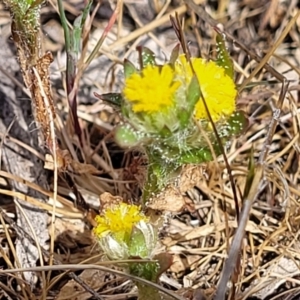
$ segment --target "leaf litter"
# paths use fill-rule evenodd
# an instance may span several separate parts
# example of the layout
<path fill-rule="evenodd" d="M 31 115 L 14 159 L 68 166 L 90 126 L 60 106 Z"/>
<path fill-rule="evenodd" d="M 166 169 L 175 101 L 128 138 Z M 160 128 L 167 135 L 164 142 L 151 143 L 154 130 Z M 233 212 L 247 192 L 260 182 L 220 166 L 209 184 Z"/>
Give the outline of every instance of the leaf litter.
<path fill-rule="evenodd" d="M 297 1 L 219 1 L 218 5 L 213 1 L 198 1 L 217 22 L 222 24 L 235 40 L 228 39 L 227 43 L 234 61 L 237 82 L 243 86 L 238 99 L 238 106 L 249 115 L 249 127 L 244 134 L 228 145 L 226 153 L 237 191 L 239 207 L 244 204 L 243 193 L 247 184 L 248 164 L 252 154 L 255 161 L 268 147 L 268 155 L 263 160 L 263 183 L 249 213 L 239 253 L 239 262 L 231 279 L 228 299 L 248 299 L 255 296 L 259 299 L 291 299 L 299 293 L 299 192 L 297 188 L 299 177 L 299 120 L 298 116 L 299 76 L 299 18 L 291 26 L 282 41 L 271 50 L 274 44 L 283 34 L 290 21 L 298 12 Z M 57 185 L 57 196 L 43 187 L 34 185 L 32 188 L 48 196 L 49 203 L 33 203 L 56 217 L 55 230 L 49 231 L 54 247 L 56 265 L 69 263 L 83 267 L 83 263 L 103 264 L 89 231 L 95 210 L 99 210 L 99 196 L 105 192 L 130 201 L 137 201 L 145 165 L 137 149 L 132 152 L 120 150 L 113 142 L 112 127 L 120 121 L 115 112 L 94 97 L 93 92 L 109 92 L 122 85 L 119 64 L 132 53 L 137 45 L 147 45 L 163 61 L 177 41 L 168 16 L 176 10 L 180 16 L 185 16 L 184 30 L 190 47 L 195 53 L 210 56 L 214 52 L 213 45 L 214 33 L 211 23 L 196 16 L 196 10 L 188 9 L 183 3 L 150 1 L 149 8 L 154 13 L 146 19 L 136 3 L 125 3 L 123 13 L 117 16 L 119 23 L 112 26 L 99 53 L 79 79 L 78 108 L 78 119 L 86 140 L 81 146 L 70 120 L 62 73 L 65 69 L 62 40 L 50 40 L 50 34 L 44 36 L 45 48 L 54 51 L 54 63 L 50 66 L 51 57 L 47 54 L 40 58 L 27 84 L 32 90 L 32 94 L 41 115 L 37 117 L 48 149 L 57 151 L 58 157 L 50 159 L 50 170 L 56 164 L 61 173 Z M 238 222 L 236 218 L 234 196 L 225 162 L 221 156 L 217 161 L 197 166 L 188 166 L 182 170 L 175 183 L 150 203 L 154 213 L 172 211 L 165 216 L 167 221 L 162 232 L 161 243 L 174 257 L 174 263 L 164 277 L 163 284 L 171 290 L 178 290 L 178 294 L 189 299 L 212 298 L 217 289 L 221 274 Z M 136 294 L 134 286 L 126 277 L 92 270 L 85 270 L 69 280 L 53 271 L 49 282 L 39 278 L 55 299 L 90 299 L 92 290 L 101 292 L 103 299 L 112 296 L 116 299 L 134 298 Z M 291 81 L 284 98 L 277 126 L 267 144 L 268 128 L 273 119 L 273 112 L 277 107 L 281 84 L 266 67 L 267 63 Z M 8 232 L 2 219 L 1 239 L 6 243 L 1 252 L 5 267 L 14 265 L 16 258 L 11 242 L 16 236 L 24 234 L 12 222 Z M 100 14 L 111 15 L 116 8 L 115 3 L 104 2 L 96 13 L 90 33 L 98 39 L 107 26 L 108 18 L 102 18 Z M 60 28 L 56 4 L 51 2 L 43 7 L 42 20 L 50 20 Z M 82 8 L 79 1 L 64 1 L 70 20 L 78 16 Z M 23 286 L 22 293 L 28 297 L 42 297 L 38 284 L 32 291 Z M 48 120 L 48 112 L 38 100 L 46 96 L 50 101 L 53 120 Z M 26 195 L 3 187 L 1 194 L 30 200 Z M 12 205 L 1 205 L 3 216 L 15 218 L 15 212 Z M 242 48 L 237 41 L 259 56 L 269 58 L 261 64 Z M 22 179 L 25 174 L 12 174 L 8 171 L 1 173 L 2 178 L 17 182 L 19 175 Z M 55 137 L 61 144 L 48 139 L 50 125 L 55 119 Z M 8 31 L 9 16 L 2 5 L 3 25 Z M 9 289 L 1 285 L 4 295 L 13 295 L 17 292 L 12 284 Z M 52 73 L 60 74 L 52 82 L 52 91 L 47 78 L 53 78 Z M 39 155 L 32 146 L 28 146 L 34 157 Z M 49 175 L 49 181 L 53 192 L 55 181 Z M 9 132 L 1 138 L 10 139 Z M 202 291 L 200 296 L 191 291 Z M 25 142 L 11 139 L 13 143 Z M 41 266 L 48 266 L 47 259 Z M 56 103 L 52 104 L 52 93 Z M 82 280 L 86 283 L 82 290 Z"/>

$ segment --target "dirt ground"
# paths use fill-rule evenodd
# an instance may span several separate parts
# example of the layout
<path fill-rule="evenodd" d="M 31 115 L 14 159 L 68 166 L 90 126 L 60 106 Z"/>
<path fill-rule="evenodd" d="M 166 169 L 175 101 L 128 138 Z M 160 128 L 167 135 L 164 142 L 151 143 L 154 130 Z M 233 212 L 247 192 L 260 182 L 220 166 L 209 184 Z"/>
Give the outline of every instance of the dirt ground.
<path fill-rule="evenodd" d="M 121 121 L 116 110 L 95 97 L 94 93 L 120 92 L 123 83 L 122 62 L 126 59 L 136 62 L 136 47 L 141 44 L 152 50 L 160 63 L 166 61 L 178 41 L 168 16 L 176 13 L 185 21 L 183 28 L 187 43 L 193 56 L 214 57 L 215 34 L 212 23 L 222 24 L 228 34 L 227 45 L 233 60 L 237 86 L 248 83 L 238 96 L 237 105 L 249 117 L 249 126 L 243 134 L 237 137 L 228 145 L 226 153 L 236 189 L 240 208 L 244 205 L 242 196 L 247 180 L 249 159 L 252 152 L 256 164 L 262 151 L 267 147 L 268 155 L 264 160 L 263 183 L 253 204 L 232 282 L 233 286 L 225 299 L 300 299 L 300 246 L 299 231 L 300 219 L 299 130 L 300 18 L 293 20 L 300 8 L 298 1 L 290 0 L 198 0 L 197 4 L 206 11 L 206 15 L 184 4 L 189 1 L 140 0 L 136 1 L 125 1 L 99 52 L 80 79 L 77 100 L 77 112 L 84 143 L 81 144 L 71 123 L 65 83 L 66 57 L 64 36 L 55 0 L 43 4 L 41 15 L 43 50 L 52 52 L 54 58 L 50 74 L 57 118 L 54 129 L 61 149 L 67 150 L 78 165 L 55 176 L 54 171 L 45 169 L 47 146 L 35 117 L 35 111 L 27 89 L 24 84 L 10 27 L 10 15 L 4 4 L 0 3 L 0 153 L 1 157 L 0 178 L 0 240 L 0 299 L 137 299 L 137 288 L 124 274 L 114 273 L 118 268 L 110 265 L 111 271 L 84 267 L 79 271 L 66 271 L 81 264 L 105 266 L 91 232 L 93 215 L 101 209 L 99 197 L 121 197 L 127 201 L 139 203 L 140 190 L 145 164 L 138 149 L 131 151 L 120 149 L 113 140 L 113 127 Z M 153 204 L 165 216 L 166 222 L 160 236 L 160 245 L 157 251 L 166 251 L 173 256 L 173 265 L 160 277 L 160 284 L 183 299 L 213 299 L 237 225 L 233 190 L 224 158 L 216 162 L 186 166 L 180 174 L 176 188 L 180 196 L 168 199 L 165 204 L 157 203 Z M 101 37 L 117 5 L 116 1 L 103 0 L 96 11 L 89 37 L 88 55 Z M 63 0 L 68 21 L 72 24 L 84 7 L 84 0 Z M 268 141 L 268 127 L 273 122 L 275 109 L 281 109 L 277 127 Z M 283 78 L 289 82 L 283 103 L 279 105 L 279 95 L 284 83 Z M 27 268 L 26 272 L 17 272 L 19 268 Z M 49 249 L 53 249 L 53 256 L 49 256 Z M 10 273 L 1 272 L 15 269 Z"/>

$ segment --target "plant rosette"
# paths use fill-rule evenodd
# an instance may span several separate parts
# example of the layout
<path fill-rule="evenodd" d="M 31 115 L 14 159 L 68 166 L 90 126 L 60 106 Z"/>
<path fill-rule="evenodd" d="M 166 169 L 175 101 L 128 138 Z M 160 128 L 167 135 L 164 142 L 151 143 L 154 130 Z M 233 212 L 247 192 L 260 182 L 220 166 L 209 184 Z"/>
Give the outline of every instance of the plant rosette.
<path fill-rule="evenodd" d="M 157 228 L 151 224 L 149 218 L 144 215 L 139 206 L 122 203 L 118 204 L 113 204 L 105 209 L 101 215 L 96 216 L 95 221 L 97 225 L 93 228 L 93 232 L 99 245 L 103 252 L 110 260 L 115 262 L 129 259 L 134 261 L 126 263 L 122 263 L 128 273 L 137 277 L 153 282 L 157 282 L 161 273 L 168 269 L 172 262 L 171 256 L 166 253 L 161 253 L 156 256 L 152 255 L 157 244 Z M 151 299 L 159 300 L 164 299 L 157 290 L 150 286 L 136 282 L 139 292 L 139 299 Z M 132 262 L 140 259 L 149 260 L 145 262 Z"/>
<path fill-rule="evenodd" d="M 182 165 L 190 163 L 194 164 L 213 160 L 213 152 L 217 157 L 221 152 L 220 145 L 212 127 L 215 126 L 222 144 L 226 146 L 231 137 L 241 132 L 246 124 L 246 120 L 242 112 L 236 111 L 237 90 L 233 78 L 233 66 L 223 42 L 219 36 L 217 47 L 218 56 L 216 61 L 211 61 L 201 58 L 189 58 L 184 54 L 178 55 L 178 48 L 174 49 L 170 61 L 162 65 L 156 64 L 154 55 L 148 48 L 138 48 L 139 54 L 140 67 L 138 70 L 130 61 L 125 61 L 124 66 L 125 81 L 123 90 L 121 94 L 112 94 L 99 96 L 104 100 L 117 100 L 126 123 L 116 127 L 115 137 L 116 141 L 120 146 L 129 148 L 137 146 L 141 146 L 147 154 L 149 163 L 148 176 L 144 190 L 146 198 L 160 191 L 176 173 Z"/>
<path fill-rule="evenodd" d="M 157 241 L 157 234 L 156 230 L 149 220 L 141 211 L 139 206 L 123 203 L 111 205 L 110 207 L 106 208 L 102 215 L 96 216 L 95 220 L 98 225 L 94 227 L 93 231 L 99 245 L 108 258 L 112 260 L 123 260 L 131 257 L 150 258 Z"/>

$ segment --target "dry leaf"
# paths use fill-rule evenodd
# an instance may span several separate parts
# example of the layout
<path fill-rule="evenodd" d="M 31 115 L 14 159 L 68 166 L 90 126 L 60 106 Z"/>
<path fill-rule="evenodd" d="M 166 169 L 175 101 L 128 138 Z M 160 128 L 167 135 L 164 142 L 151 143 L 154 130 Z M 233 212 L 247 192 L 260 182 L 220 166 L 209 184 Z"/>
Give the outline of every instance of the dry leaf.
<path fill-rule="evenodd" d="M 113 204 L 117 205 L 118 204 L 124 201 L 122 197 L 118 196 L 114 196 L 107 192 L 106 192 L 100 195 L 100 205 L 102 211 Z"/>
<path fill-rule="evenodd" d="M 291 278 L 295 276 L 299 276 L 299 267 L 297 264 L 298 261 L 296 261 L 293 259 L 282 256 L 278 259 L 274 259 L 274 262 L 266 269 L 264 269 L 264 275 L 254 281 L 251 288 L 257 291 L 252 295 L 264 300 L 275 292 L 278 289 L 280 285 L 287 282 Z"/>
<path fill-rule="evenodd" d="M 178 187 L 179 187 L 182 194 L 186 193 L 189 190 L 197 186 L 201 183 L 207 185 L 207 178 L 206 165 L 202 165 L 198 166 L 194 165 L 188 165 L 184 166 L 181 172 L 181 174 L 178 181 Z"/>
<path fill-rule="evenodd" d="M 55 235 L 54 240 L 61 245 L 69 249 L 73 249 L 78 247 L 78 244 L 83 245 L 91 245 L 94 241 L 90 230 L 86 228 L 86 223 L 82 220 L 70 220 L 62 218 L 57 218 L 55 222 Z M 51 230 L 49 230 L 49 231 L 51 235 Z"/>
<path fill-rule="evenodd" d="M 58 295 L 56 299 L 59 300 L 78 299 L 83 300 L 87 299 L 91 299 L 91 294 L 84 289 L 83 287 L 73 280 L 70 280 L 61 290 Z M 108 283 L 103 281 L 106 277 L 106 274 L 104 272 L 97 270 L 93 270 L 87 269 L 82 272 L 78 277 L 86 284 L 92 289 L 97 291 L 103 287 Z"/>
<path fill-rule="evenodd" d="M 57 157 L 56 158 L 57 163 L 57 167 L 60 172 L 64 172 L 68 171 L 71 173 L 80 175 L 81 174 L 98 174 L 102 172 L 97 169 L 97 168 L 90 164 L 81 163 L 77 161 L 74 160 L 71 156 L 68 150 L 63 150 L 57 149 L 56 152 Z M 47 154 L 46 156 L 44 168 L 50 170 L 54 170 L 54 164 L 53 155 L 51 155 Z"/>
<path fill-rule="evenodd" d="M 150 200 L 149 204 L 147 204 L 148 207 L 152 209 L 157 210 L 173 212 L 182 212 L 186 207 L 186 203 L 185 199 L 177 188 L 170 186 L 167 187 L 167 188 L 154 198 Z"/>
<path fill-rule="evenodd" d="M 181 241 L 191 240 L 203 236 L 207 236 L 215 232 L 217 232 L 225 230 L 226 224 L 224 223 L 219 223 L 221 224 L 213 225 L 215 224 L 208 225 L 204 225 L 185 232 L 179 232 L 182 237 L 180 240 Z M 265 233 L 260 229 L 258 225 L 251 221 L 248 221 L 248 222 L 246 226 L 246 231 L 255 234 L 260 234 L 265 235 Z M 229 221 L 228 224 L 229 228 L 237 228 L 237 222 L 235 221 Z"/>

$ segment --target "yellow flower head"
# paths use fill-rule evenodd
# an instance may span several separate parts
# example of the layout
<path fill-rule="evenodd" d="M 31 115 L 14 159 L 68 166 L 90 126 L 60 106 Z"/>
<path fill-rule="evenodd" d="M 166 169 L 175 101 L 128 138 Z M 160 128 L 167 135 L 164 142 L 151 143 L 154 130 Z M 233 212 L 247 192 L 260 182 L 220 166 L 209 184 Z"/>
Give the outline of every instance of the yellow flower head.
<path fill-rule="evenodd" d="M 160 112 L 162 110 L 170 108 L 174 103 L 174 94 L 181 83 L 174 81 L 174 72 L 170 66 L 166 65 L 161 67 L 149 65 L 142 70 L 141 74 L 135 73 L 126 79 L 125 86 L 123 92 L 127 101 L 132 104 L 132 108 L 135 113 L 139 112 L 152 113 Z"/>
<path fill-rule="evenodd" d="M 235 110 L 235 100 L 237 93 L 236 87 L 233 80 L 227 75 L 222 67 L 218 66 L 215 62 L 206 60 L 201 58 L 192 58 L 191 61 L 197 77 L 199 81 L 201 91 L 204 98 L 213 121 L 215 122 L 219 121 L 222 117 L 231 115 Z M 178 59 L 175 65 L 175 70 L 179 77 L 184 77 L 184 83 L 189 84 L 193 74 L 190 65 L 187 61 L 185 55 L 181 55 Z M 195 107 L 195 115 L 196 119 L 209 119 L 202 99 L 201 97 Z"/>
<path fill-rule="evenodd" d="M 95 220 L 97 225 L 93 230 L 94 234 L 100 239 L 104 237 L 108 234 L 112 234 L 117 241 L 126 243 L 130 236 L 133 228 L 138 222 L 143 221 L 148 221 L 145 215 L 140 211 L 140 207 L 135 205 L 131 205 L 124 203 L 120 203 L 109 208 L 105 210 L 103 216 L 96 216 Z"/>

